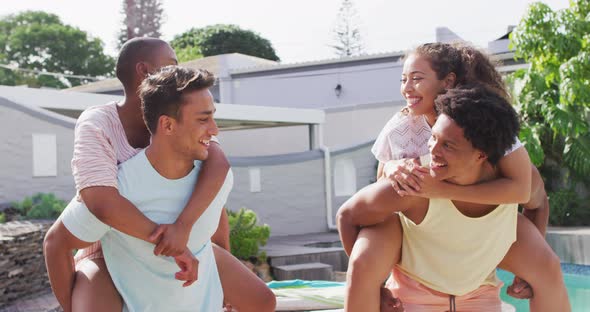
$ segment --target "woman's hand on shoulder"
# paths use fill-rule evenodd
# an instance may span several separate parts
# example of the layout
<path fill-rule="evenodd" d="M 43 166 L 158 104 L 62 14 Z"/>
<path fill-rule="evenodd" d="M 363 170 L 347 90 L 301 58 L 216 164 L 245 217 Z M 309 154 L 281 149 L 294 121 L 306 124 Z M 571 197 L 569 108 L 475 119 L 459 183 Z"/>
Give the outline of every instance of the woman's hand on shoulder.
<path fill-rule="evenodd" d="M 448 182 L 438 180 L 432 177 L 428 172 L 429 168 L 421 167 L 427 170 L 427 173 L 423 174 L 422 178 L 420 181 L 420 190 L 415 190 L 411 188 L 405 188 L 397 193 L 401 196 L 414 196 L 426 198 L 445 198 L 449 192 L 446 191 L 446 187 L 448 184 Z"/>
<path fill-rule="evenodd" d="M 402 159 L 400 160 L 392 160 L 385 163 L 383 169 L 383 177 L 389 180 L 396 192 L 401 196 L 408 195 L 410 191 L 411 193 L 419 192 L 422 188 L 422 182 L 425 176 L 429 175 L 428 168 L 420 166 L 419 159 Z"/>

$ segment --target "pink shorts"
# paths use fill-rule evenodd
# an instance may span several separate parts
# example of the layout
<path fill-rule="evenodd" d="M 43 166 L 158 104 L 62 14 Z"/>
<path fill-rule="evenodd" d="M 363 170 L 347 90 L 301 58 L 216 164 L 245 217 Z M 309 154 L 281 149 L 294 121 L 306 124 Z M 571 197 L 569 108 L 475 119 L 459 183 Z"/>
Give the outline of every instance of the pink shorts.
<path fill-rule="evenodd" d="M 393 271 L 393 278 L 388 280 L 386 287 L 392 291 L 393 295 L 401 300 L 404 306 L 406 312 L 434 312 L 449 311 L 453 300 L 455 311 L 502 312 L 502 304 L 499 295 L 502 283 L 498 286 L 484 285 L 465 295 L 452 297 L 446 294 L 433 290 L 414 280 L 400 270 L 396 267 Z"/>
<path fill-rule="evenodd" d="M 104 258 L 100 241 L 97 241 L 90 246 L 86 248 L 78 250 L 74 257 L 75 265 L 77 266 L 83 262 L 87 260 L 97 259 L 100 258 Z"/>

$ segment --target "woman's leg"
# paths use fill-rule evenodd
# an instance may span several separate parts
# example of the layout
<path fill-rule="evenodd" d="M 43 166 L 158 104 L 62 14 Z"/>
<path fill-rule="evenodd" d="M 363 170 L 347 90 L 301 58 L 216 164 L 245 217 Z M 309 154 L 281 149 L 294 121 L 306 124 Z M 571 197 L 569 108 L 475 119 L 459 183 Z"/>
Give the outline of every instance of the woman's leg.
<path fill-rule="evenodd" d="M 122 300 L 118 292 L 113 283 L 106 266 L 104 258 L 97 258 L 95 259 L 85 260 L 79 264 L 77 268 L 74 287 L 72 295 L 72 308 L 73 312 L 84 311 L 84 312 L 101 311 L 122 311 Z"/>
<path fill-rule="evenodd" d="M 274 294 L 261 279 L 252 272 L 228 251 L 214 244 L 213 249 L 223 289 L 225 302 L 230 304 L 233 308 L 240 312 L 274 312 L 276 305 L 276 298 Z"/>
<path fill-rule="evenodd" d="M 511 272 L 528 282 L 532 289 L 534 294 L 530 301 L 530 308 L 532 312 L 545 311 L 571 311 L 571 309 L 564 282 L 559 259 L 547 243 L 544 238 L 530 220 L 519 213 L 517 227 L 517 240 L 511 247 L 498 267 Z"/>
<path fill-rule="evenodd" d="M 381 288 L 385 280 L 395 264 L 399 262 L 401 256 L 402 234 L 402 229 L 398 214 L 394 214 L 382 223 L 372 226 L 362 228 L 355 242 L 350 256 L 347 275 L 345 306 L 345 311 L 380 311 Z M 391 306 L 391 311 L 396 311 Z"/>

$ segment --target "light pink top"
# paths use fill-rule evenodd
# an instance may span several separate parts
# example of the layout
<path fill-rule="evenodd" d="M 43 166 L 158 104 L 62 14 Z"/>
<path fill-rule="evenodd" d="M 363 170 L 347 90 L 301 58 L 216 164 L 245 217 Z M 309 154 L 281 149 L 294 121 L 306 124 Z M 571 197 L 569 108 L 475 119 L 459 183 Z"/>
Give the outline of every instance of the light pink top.
<path fill-rule="evenodd" d="M 129 144 L 117 111 L 117 104 L 113 102 L 105 105 L 95 106 L 87 109 L 78 118 L 75 129 L 74 152 L 71 165 L 79 201 L 83 200 L 79 195 L 80 191 L 88 187 L 101 186 L 117 187 L 117 175 L 118 165 L 137 154 L 142 148 L 134 148 Z M 103 257 L 99 241 L 89 247 L 78 251 L 75 258 L 77 264 L 84 259 L 93 259 Z"/>
<path fill-rule="evenodd" d="M 384 163 L 390 160 L 396 160 L 414 158 L 429 154 L 428 141 L 431 136 L 431 128 L 428 124 L 424 115 L 413 116 L 407 109 L 403 109 L 391 118 L 384 127 L 377 138 L 371 150 L 377 160 Z M 505 156 L 511 153 L 515 150 L 523 146 L 517 137 L 513 146 L 505 152 Z"/>
<path fill-rule="evenodd" d="M 78 119 L 75 128 L 74 152 L 71 165 L 76 187 L 78 193 L 85 188 L 93 186 L 108 186 L 117 188 L 117 166 L 138 153 L 142 149 L 130 147 L 117 111 L 117 106 L 115 102 L 104 105 L 91 107 L 83 112 Z"/>

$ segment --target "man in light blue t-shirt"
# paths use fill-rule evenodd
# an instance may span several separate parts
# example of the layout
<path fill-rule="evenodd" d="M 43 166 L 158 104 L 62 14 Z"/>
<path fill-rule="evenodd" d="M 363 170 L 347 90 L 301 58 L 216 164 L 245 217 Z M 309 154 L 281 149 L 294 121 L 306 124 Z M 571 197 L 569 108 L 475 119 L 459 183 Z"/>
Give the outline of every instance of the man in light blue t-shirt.
<path fill-rule="evenodd" d="M 143 101 L 144 118 L 153 138 L 150 146 L 119 166 L 118 177 L 119 192 L 136 206 L 146 217 L 159 224 L 173 223 L 186 205 L 194 189 L 200 166 L 200 161 L 207 158 L 209 142 L 212 136 L 217 134 L 218 129 L 213 117 L 215 110 L 211 94 L 208 89 L 213 83 L 214 77 L 206 71 L 196 71 L 175 66 L 169 66 L 144 81 L 140 90 Z M 232 186 L 233 177 L 230 170 L 224 184 L 211 204 L 198 219 L 192 228 L 187 247 L 198 260 L 198 279 L 188 287 L 184 287 L 174 278 L 179 266 L 172 257 L 154 256 L 153 245 L 113 229 L 100 221 L 81 203 L 75 200 L 70 203 L 60 218 L 66 228 L 79 239 L 86 242 L 101 241 L 106 263 L 114 283 L 124 302 L 124 311 L 220 311 L 223 303 L 223 294 L 210 239 L 216 231 L 221 212 Z"/>

